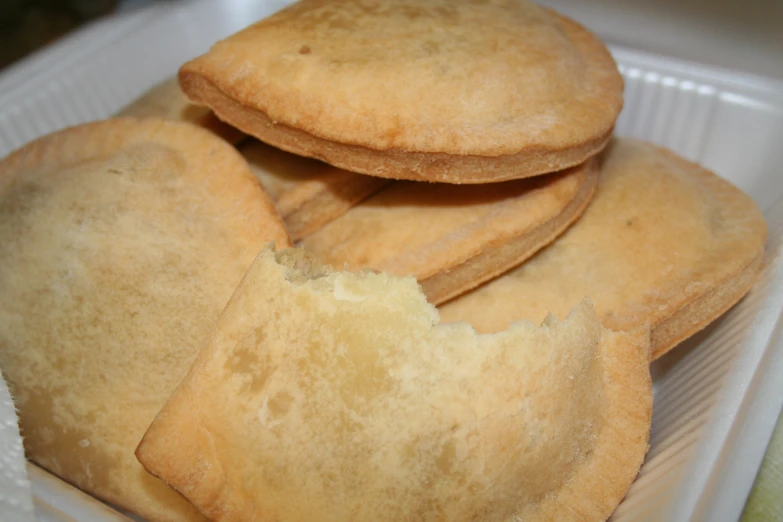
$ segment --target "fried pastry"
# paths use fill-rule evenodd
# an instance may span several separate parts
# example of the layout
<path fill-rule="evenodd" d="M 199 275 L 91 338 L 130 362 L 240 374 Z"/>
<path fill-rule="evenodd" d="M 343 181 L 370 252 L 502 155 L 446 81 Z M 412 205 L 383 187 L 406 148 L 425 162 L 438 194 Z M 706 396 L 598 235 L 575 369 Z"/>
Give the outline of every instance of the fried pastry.
<path fill-rule="evenodd" d="M 34 141 L 0 161 L 0 363 L 19 411 L 26 454 L 31 460 L 83 490 L 155 522 L 202 520 L 197 511 L 166 484 L 147 473 L 135 459 L 134 450 L 150 423 L 186 373 L 240 279 L 267 241 L 290 245 L 280 217 L 237 151 L 213 134 L 190 124 L 151 119 L 119 118 L 70 128 Z"/>
<path fill-rule="evenodd" d="M 597 184 L 598 171 L 594 162 L 589 160 L 584 164 L 557 174 L 493 184 L 459 186 L 451 184 L 404 181 L 395 182 L 305 239 L 301 245 L 331 266 L 358 268 L 368 267 L 400 275 L 412 275 L 418 279 L 429 302 L 437 304 L 471 289 L 519 264 L 552 241 L 580 216 L 589 203 Z"/>
<path fill-rule="evenodd" d="M 747 195 L 720 177 L 662 148 L 630 139 L 616 139 L 604 154 L 602 171 L 595 198 L 580 220 L 551 245 L 509 273 L 440 307 L 442 321 L 468 321 L 481 332 L 502 331 L 513 322 L 524 318 L 540 322 L 548 313 L 563 314 L 587 295 L 593 301 L 604 326 L 619 331 L 646 325 L 651 327 L 652 355 L 655 359 L 701 329 L 734 305 L 752 286 L 762 265 L 767 227 L 759 209 Z"/>
<path fill-rule="evenodd" d="M 456 183 L 485 183 L 530 176 L 562 170 L 581 163 L 605 147 L 622 106 L 623 80 L 605 44 L 577 23 L 527 0 L 303 0 L 215 44 L 207 53 L 184 64 L 178 73 L 181 87 L 192 102 L 210 107 L 222 120 L 272 145 L 297 154 L 314 157 L 344 169 L 382 177 Z"/>
<path fill-rule="evenodd" d="M 172 485 L 214 521 L 284 520 L 358 522 L 442 520 L 467 521 L 606 520 L 634 480 L 647 449 L 652 404 L 648 332 L 615 333 L 601 327 L 588 301 L 562 322 L 551 317 L 540 327 L 523 321 L 496 335 L 479 335 L 468 324 L 438 324 L 438 312 L 426 300 L 414 278 L 398 278 L 382 273 L 333 272 L 318 266 L 298 249 L 275 254 L 266 249 L 256 260 L 219 319 L 218 326 L 186 378 L 152 424 L 136 452 L 147 469 Z"/>

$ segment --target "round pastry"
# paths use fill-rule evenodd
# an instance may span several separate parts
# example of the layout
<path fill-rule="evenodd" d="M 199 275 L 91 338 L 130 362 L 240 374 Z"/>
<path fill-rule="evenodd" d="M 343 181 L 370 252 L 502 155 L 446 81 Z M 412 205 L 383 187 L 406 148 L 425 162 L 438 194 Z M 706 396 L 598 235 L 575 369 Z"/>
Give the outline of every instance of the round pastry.
<path fill-rule="evenodd" d="M 209 52 L 181 66 L 179 82 L 191 101 L 212 108 L 220 119 L 270 144 L 300 155 L 315 157 L 347 170 L 383 177 L 458 183 L 494 182 L 557 171 L 583 162 L 606 146 L 623 103 L 623 82 L 613 59 L 602 42 L 578 23 L 526 0 L 331 0 L 303 0 L 215 44 Z"/>
<path fill-rule="evenodd" d="M 631 485 L 646 454 L 653 402 L 649 368 L 649 332 L 615 333 L 603 328 L 587 301 L 561 322 L 551 317 L 541 327 L 523 321 L 498 334 L 479 335 L 467 324 L 438 324 L 437 310 L 425 300 L 415 279 L 370 272 L 355 274 L 320 268 L 300 250 L 275 253 L 265 249 L 247 273 L 185 380 L 156 418 L 136 451 L 147 470 L 174 486 L 213 521 L 266 520 L 324 522 L 484 521 L 493 522 L 566 520 L 603 521 L 611 514 Z"/>
<path fill-rule="evenodd" d="M 399 275 L 411 275 L 417 278 L 430 303 L 439 304 L 467 291 L 523 262 L 550 243 L 580 217 L 592 198 L 599 178 L 597 162 L 591 160 L 560 173 L 492 184 L 458 186 L 453 184 L 400 181 L 393 183 L 303 240 L 300 245 L 327 264 L 355 269 L 367 267 Z"/>
<path fill-rule="evenodd" d="M 767 227 L 759 208 L 745 193 L 713 173 L 670 152 L 647 143 L 617 138 L 602 155 L 603 165 L 595 197 L 581 218 L 555 242 L 509 273 L 440 307 L 443 321 L 466 320 L 481 332 L 501 331 L 522 318 L 540 322 L 548 313 L 563 314 L 587 295 L 593 302 L 604 326 L 617 330 L 630 330 L 646 324 L 651 328 L 652 355 L 655 359 L 714 320 L 743 297 L 755 282 L 764 258 Z"/>
<path fill-rule="evenodd" d="M 215 135 L 192 124 L 124 118 L 81 125 L 40 138 L 0 161 L 0 362 L 19 411 L 27 458 L 85 491 L 156 522 L 201 520 L 202 516 L 176 492 L 144 470 L 134 457 L 134 449 L 161 407 L 185 375 L 221 311 L 259 250 L 270 240 L 283 247 L 289 244 L 281 219 L 239 153 Z"/>

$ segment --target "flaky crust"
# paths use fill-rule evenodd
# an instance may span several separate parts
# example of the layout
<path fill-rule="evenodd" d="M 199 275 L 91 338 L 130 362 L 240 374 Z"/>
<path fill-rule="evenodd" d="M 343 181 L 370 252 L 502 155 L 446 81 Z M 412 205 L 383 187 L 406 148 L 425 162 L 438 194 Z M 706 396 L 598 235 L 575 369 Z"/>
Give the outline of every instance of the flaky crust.
<path fill-rule="evenodd" d="M 481 521 L 605 520 L 621 500 L 636 475 L 647 449 L 652 404 L 648 333 L 619 334 L 602 328 L 589 303 L 582 303 L 564 323 L 551 318 L 539 328 L 525 321 L 493 336 L 478 335 L 466 324 L 439 325 L 436 312 L 425 300 L 413 278 L 398 279 L 378 272 L 356 275 L 306 267 L 311 262 L 299 250 L 275 256 L 267 250 L 256 260 L 222 315 L 216 333 L 199 356 L 190 373 L 149 428 L 136 453 L 146 468 L 173 485 L 214 521 L 286 520 L 403 522 L 408 520 Z"/>
<path fill-rule="evenodd" d="M 246 135 L 237 129 L 219 120 L 209 108 L 191 104 L 179 86 L 177 77 L 173 76 L 159 83 L 152 87 L 117 113 L 118 117 L 155 118 L 160 118 L 168 120 L 193 123 L 214 133 L 232 144 L 236 144 L 245 139 Z"/>
<path fill-rule="evenodd" d="M 36 140 L 0 161 L 0 336 L 0 362 L 20 412 L 21 426 L 28 458 L 86 492 L 155 521 L 203 520 L 200 514 L 172 489 L 144 471 L 132 454 L 148 425 L 187 371 L 229 297 L 259 250 L 271 239 L 281 246 L 290 244 L 279 216 L 237 151 L 211 133 L 189 124 L 150 119 L 119 118 L 70 128 Z"/>
<path fill-rule="evenodd" d="M 345 169 L 383 177 L 462 183 L 477 183 L 506 180 L 560 170 L 581 163 L 605 147 L 622 105 L 623 80 L 603 43 L 570 19 L 525 1 L 455 2 L 444 0 L 373 2 L 312 0 L 300 2 L 216 44 L 208 53 L 183 65 L 179 73 L 180 85 L 193 102 L 211 107 L 220 118 L 272 145 L 302 155 L 315 157 Z"/>
<path fill-rule="evenodd" d="M 297 241 L 310 235 L 345 213 L 358 203 L 388 184 L 389 180 L 346 171 L 316 160 L 294 155 L 272 147 L 256 140 L 251 139 L 241 144 L 238 148 L 248 162 L 251 169 L 275 203 L 280 214 L 293 241 Z"/>
<path fill-rule="evenodd" d="M 561 315 L 586 295 L 592 299 L 604 325 L 612 329 L 627 330 L 646 324 L 652 329 L 652 358 L 657 358 L 716 318 L 737 302 L 752 287 L 762 263 L 767 230 L 763 216 L 753 201 L 736 187 L 700 166 L 685 160 L 670 151 L 630 139 L 616 139 L 603 155 L 604 164 L 596 196 L 580 220 L 553 244 L 508 274 L 446 304 L 440 309 L 444 320 L 467 320 L 481 331 L 499 331 L 520 317 L 540 321 L 549 311 Z"/>
<path fill-rule="evenodd" d="M 305 239 L 300 245 L 329 265 L 357 269 L 367 267 L 399 275 L 412 275 L 418 279 L 430 303 L 438 304 L 467 291 L 523 262 L 552 241 L 580 216 L 591 200 L 598 181 L 598 166 L 589 159 L 585 164 L 557 174 L 496 184 L 461 186 L 401 181 L 394 183 Z"/>

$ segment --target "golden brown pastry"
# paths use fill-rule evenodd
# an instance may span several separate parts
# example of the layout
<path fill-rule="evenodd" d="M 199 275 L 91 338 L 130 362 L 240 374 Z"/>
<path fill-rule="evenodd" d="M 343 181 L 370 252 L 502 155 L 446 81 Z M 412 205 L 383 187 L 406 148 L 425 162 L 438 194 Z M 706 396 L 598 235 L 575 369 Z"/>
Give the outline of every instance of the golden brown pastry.
<path fill-rule="evenodd" d="M 459 183 L 493 182 L 557 171 L 581 163 L 605 147 L 622 106 L 623 81 L 605 45 L 579 24 L 526 0 L 303 0 L 214 45 L 209 52 L 183 65 L 178 73 L 181 86 L 191 101 L 212 108 L 222 120 L 272 145 L 297 154 L 315 157 L 344 169 L 383 177 Z"/>
<path fill-rule="evenodd" d="M 230 296 L 258 252 L 269 241 L 290 245 L 281 219 L 238 152 L 215 135 L 190 124 L 125 118 L 80 125 L 36 140 L 0 161 L 0 363 L 19 411 L 26 453 L 31 460 L 89 493 L 134 512 L 153 522 L 201 520 L 196 510 L 167 485 L 145 472 L 132 453 L 148 426 L 188 370 Z"/>
<path fill-rule="evenodd" d="M 592 300 L 604 326 L 617 330 L 631 329 L 645 324 L 651 326 L 652 356 L 657 358 L 719 316 L 739 300 L 751 287 L 762 264 L 767 228 L 760 211 L 750 198 L 731 184 L 701 167 L 653 145 L 628 139 L 616 139 L 605 152 L 599 186 L 593 201 L 580 220 L 551 245 L 511 272 L 441 307 L 442 321 L 467 320 L 481 332 L 503 331 L 512 322 L 525 318 L 538 322 L 549 313 L 563 314 L 587 295 Z"/>
<path fill-rule="evenodd" d="M 211 131 L 232 144 L 237 144 L 246 137 L 244 133 L 219 120 L 212 111 L 207 108 L 192 104 L 183 93 L 175 76 L 167 79 L 152 87 L 135 100 L 118 112 L 117 116 L 145 118 L 149 117 L 188 122 L 198 125 Z"/>
<path fill-rule="evenodd" d="M 275 202 L 293 241 L 306 237 L 343 214 L 359 202 L 380 189 L 389 182 L 388 180 L 349 172 L 318 161 L 285 152 L 255 140 L 248 140 L 238 148 L 248 162 L 252 171 L 261 182 L 266 191 Z"/>
<path fill-rule="evenodd" d="M 583 303 L 562 323 L 551 317 L 540 327 L 523 321 L 496 335 L 479 335 L 467 324 L 438 324 L 438 313 L 425 299 L 415 280 L 378 273 L 355 274 L 314 267 L 301 250 L 273 253 L 267 249 L 258 257 L 222 314 L 217 328 L 184 381 L 156 418 L 136 451 L 144 467 L 171 484 L 214 521 L 422 521 L 605 520 L 619 503 L 635 477 L 646 452 L 651 416 L 648 333 L 615 333 L 601 327 L 589 303 Z"/>
<path fill-rule="evenodd" d="M 580 216 L 592 198 L 598 179 L 598 169 L 595 162 L 590 161 L 558 174 L 492 184 L 459 186 L 450 184 L 403 181 L 395 182 L 304 240 L 302 246 L 332 266 L 357 268 L 368 267 L 400 275 L 412 275 L 418 279 L 429 302 L 437 304 L 471 289 L 520 263 L 551 242 Z"/>

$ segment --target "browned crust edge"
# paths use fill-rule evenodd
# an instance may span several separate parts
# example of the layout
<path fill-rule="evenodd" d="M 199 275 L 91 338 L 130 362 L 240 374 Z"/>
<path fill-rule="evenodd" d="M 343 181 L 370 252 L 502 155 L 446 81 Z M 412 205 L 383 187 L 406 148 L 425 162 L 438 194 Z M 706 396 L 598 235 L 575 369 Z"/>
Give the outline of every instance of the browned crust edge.
<path fill-rule="evenodd" d="M 184 390 L 192 387 L 187 377 L 146 432 L 135 451 L 135 456 L 148 473 L 163 481 L 185 498 L 210 520 L 219 520 L 223 522 L 243 522 L 231 515 L 240 509 L 226 505 L 227 499 L 232 499 L 233 495 L 224 493 L 231 488 L 228 481 L 224 480 L 225 474 L 215 446 L 214 436 L 200 421 L 198 415 L 181 407 L 180 394 L 188 393 Z M 172 429 L 169 425 L 178 423 L 169 418 L 169 410 L 176 411 L 175 416 L 188 417 L 193 430 L 185 437 L 178 436 L 178 430 Z M 186 467 L 181 466 L 182 461 L 192 464 Z"/>
<path fill-rule="evenodd" d="M 489 143 L 460 152 L 454 157 L 512 157 L 556 151 L 566 151 L 592 141 L 600 140 L 602 136 L 609 134 L 624 105 L 623 93 L 624 81 L 611 54 L 603 41 L 576 21 L 549 8 L 541 8 L 559 25 L 579 56 L 587 65 L 582 83 L 594 99 L 599 97 L 602 103 L 612 102 L 604 118 L 596 118 L 602 121 L 582 133 L 582 137 L 567 141 L 554 137 L 544 142 L 526 145 L 520 142 L 517 137 L 507 144 Z M 223 94 L 245 108 L 261 112 L 273 122 L 289 126 L 325 141 L 348 145 L 355 145 L 377 151 L 391 150 L 384 140 L 377 140 L 365 133 L 351 133 L 339 128 L 322 128 L 307 122 L 308 118 L 298 118 L 295 123 L 291 121 L 285 107 L 285 96 L 279 96 L 257 103 L 247 99 L 246 93 L 240 92 L 233 84 L 225 82 L 225 73 L 217 75 L 204 66 L 202 57 L 197 57 L 182 65 L 179 71 L 179 81 L 183 91 L 193 102 L 195 93 L 190 93 L 183 82 L 183 74 L 194 74 L 207 80 Z M 397 152 L 441 153 L 449 157 L 452 151 L 431 149 L 417 143 L 399 147 Z M 582 160 L 547 171 L 552 172 L 580 163 Z"/>
<path fill-rule="evenodd" d="M 707 292 L 694 299 L 671 315 L 654 326 L 651 334 L 652 356 L 653 361 L 667 353 L 683 341 L 700 331 L 735 305 L 748 293 L 758 279 L 764 260 L 765 254 L 764 249 L 742 270 L 738 274 L 733 274 L 715 285 Z"/>
<path fill-rule="evenodd" d="M 652 385 L 649 368 L 649 336 L 645 328 L 629 333 L 606 332 L 602 334 L 607 345 L 600 355 L 603 370 L 604 398 L 606 405 L 604 423 L 599 432 L 593 450 L 557 495 L 544 500 L 530 520 L 535 521 L 570 520 L 606 520 L 621 502 L 635 480 L 649 447 L 650 428 L 652 419 Z"/>
<path fill-rule="evenodd" d="M 736 304 L 751 288 L 757 279 L 765 257 L 764 239 L 761 238 L 755 251 L 748 250 L 743 256 L 735 256 L 731 271 L 720 275 L 712 274 L 704 278 L 705 282 L 712 279 L 707 290 L 687 297 L 682 292 L 666 294 L 666 302 L 670 303 L 673 298 L 679 301 L 678 307 L 668 313 L 658 315 L 650 318 L 652 360 L 656 360 L 682 342 L 707 326 Z M 742 216 L 753 217 L 757 226 L 763 228 L 763 238 L 767 234 L 765 221 L 757 206 L 746 194 L 733 184 L 697 163 L 690 161 L 663 147 L 653 146 L 657 151 L 689 171 L 702 185 L 702 190 L 707 191 L 733 217 Z"/>
<path fill-rule="evenodd" d="M 396 150 L 377 150 L 364 146 L 341 143 L 324 139 L 299 129 L 274 121 L 263 111 L 245 106 L 232 98 L 206 77 L 182 67 L 179 77 L 182 88 L 193 102 L 211 107 L 219 118 L 244 132 L 280 149 L 302 156 L 312 157 L 346 170 L 384 178 L 463 184 L 498 182 L 555 172 L 580 164 L 601 151 L 611 139 L 613 128 L 601 135 L 586 142 L 564 150 L 553 150 L 542 147 L 530 147 L 517 154 L 497 156 L 457 155 Z"/>
<path fill-rule="evenodd" d="M 574 196 L 558 215 L 548 221 L 541 224 L 526 234 L 501 245 L 490 245 L 472 258 L 457 266 L 420 281 L 424 293 L 432 304 L 439 305 L 472 289 L 519 265 L 553 241 L 578 219 L 589 205 L 596 191 L 600 174 L 597 160 L 589 160 L 584 166 L 583 180 Z"/>
<path fill-rule="evenodd" d="M 357 174 L 339 184 L 333 184 L 323 190 L 315 197 L 283 216 L 290 235 L 293 241 L 299 241 L 314 233 L 342 215 L 362 201 L 380 190 L 390 182 L 384 179 Z"/>

